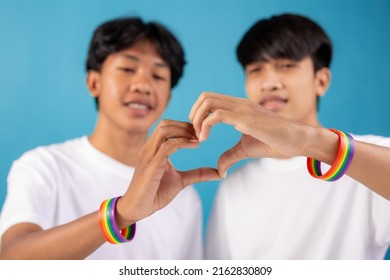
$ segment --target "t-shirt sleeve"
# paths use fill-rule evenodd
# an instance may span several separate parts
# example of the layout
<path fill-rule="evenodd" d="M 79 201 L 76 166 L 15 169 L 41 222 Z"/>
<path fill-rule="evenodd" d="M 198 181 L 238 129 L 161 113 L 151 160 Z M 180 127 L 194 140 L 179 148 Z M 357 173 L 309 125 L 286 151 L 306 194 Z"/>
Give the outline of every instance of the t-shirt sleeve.
<path fill-rule="evenodd" d="M 10 171 L 7 178 L 7 194 L 1 214 L 0 227 L 0 237 L 8 229 L 14 225 L 26 222 L 35 224 L 44 229 L 52 227 L 55 214 L 55 206 L 56 204 L 54 188 L 55 182 L 55 169 L 53 166 L 53 160 L 47 152 L 37 149 L 26 153 L 12 164 Z"/>

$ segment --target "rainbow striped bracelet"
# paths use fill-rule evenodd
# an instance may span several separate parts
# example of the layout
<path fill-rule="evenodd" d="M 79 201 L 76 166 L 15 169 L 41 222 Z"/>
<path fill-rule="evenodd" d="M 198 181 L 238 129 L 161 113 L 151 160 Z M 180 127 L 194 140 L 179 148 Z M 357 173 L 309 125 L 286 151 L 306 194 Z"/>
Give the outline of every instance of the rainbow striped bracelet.
<path fill-rule="evenodd" d="M 350 134 L 334 129 L 328 129 L 337 134 L 339 138 L 339 147 L 335 162 L 325 174 L 322 174 L 321 167 L 321 162 L 315 159 L 307 157 L 307 168 L 311 176 L 320 179 L 327 181 L 335 181 L 341 178 L 347 171 L 352 161 L 354 155 L 355 149 L 355 143 L 353 138 Z"/>
<path fill-rule="evenodd" d="M 100 207 L 99 212 L 99 224 L 102 232 L 104 236 L 107 241 L 113 244 L 117 244 L 131 241 L 134 237 L 136 230 L 136 222 L 125 229 L 119 230 L 115 220 L 116 204 L 120 197 L 116 197 L 103 201 Z"/>

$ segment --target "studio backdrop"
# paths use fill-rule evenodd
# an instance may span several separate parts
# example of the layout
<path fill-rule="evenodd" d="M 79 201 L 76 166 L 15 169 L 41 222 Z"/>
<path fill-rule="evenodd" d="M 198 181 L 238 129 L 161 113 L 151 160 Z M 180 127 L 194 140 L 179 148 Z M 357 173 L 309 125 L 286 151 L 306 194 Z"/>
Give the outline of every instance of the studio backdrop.
<path fill-rule="evenodd" d="M 96 117 L 95 105 L 85 86 L 85 62 L 89 41 L 96 26 L 105 21 L 118 16 L 140 16 L 146 20 L 156 20 L 162 22 L 175 33 L 184 46 L 187 62 L 183 78 L 173 92 L 172 98 L 163 118 L 188 121 L 189 109 L 202 91 L 213 91 L 245 98 L 244 74 L 235 57 L 235 48 L 242 35 L 257 19 L 285 12 L 297 13 L 310 17 L 322 25 L 334 42 L 334 58 L 331 66 L 332 80 L 330 88 L 320 105 L 320 121 L 326 127 L 332 127 L 359 134 L 375 134 L 390 136 L 390 74 L 389 70 L 390 60 L 390 0 L 330 0 L 326 1 L 312 0 L 119 0 L 104 1 L 70 0 L 64 1 L 54 0 L 0 0 L 0 208 L 6 195 L 6 178 L 12 162 L 29 149 L 89 134 L 93 131 Z M 209 139 L 196 150 L 183 150 L 172 156 L 172 161 L 178 169 L 184 170 L 201 166 L 216 166 L 219 156 L 238 141 L 240 135 L 231 127 L 221 124 L 213 128 Z M 218 182 L 208 182 L 195 185 L 203 202 L 205 230 L 214 197 L 218 186 Z"/>

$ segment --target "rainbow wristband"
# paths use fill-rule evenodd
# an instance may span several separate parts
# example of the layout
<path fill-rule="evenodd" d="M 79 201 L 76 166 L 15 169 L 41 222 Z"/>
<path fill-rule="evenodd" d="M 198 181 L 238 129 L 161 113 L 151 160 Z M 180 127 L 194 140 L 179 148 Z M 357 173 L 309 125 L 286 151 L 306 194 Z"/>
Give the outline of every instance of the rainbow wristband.
<path fill-rule="evenodd" d="M 120 230 L 118 228 L 115 220 L 116 204 L 120 197 L 116 197 L 103 201 L 100 207 L 99 212 L 99 224 L 102 232 L 104 236 L 107 241 L 113 244 L 117 244 L 131 241 L 134 237 L 136 230 L 136 223 L 135 223 L 124 229 Z"/>
<path fill-rule="evenodd" d="M 327 181 L 335 181 L 342 177 L 347 171 L 352 161 L 354 155 L 355 149 L 355 143 L 353 137 L 349 134 L 338 130 L 332 129 L 328 129 L 337 134 L 339 138 L 339 146 L 337 155 L 335 161 L 328 171 L 324 174 L 322 174 L 321 167 L 321 162 L 312 158 L 307 158 L 307 167 L 309 172 L 313 177 Z"/>

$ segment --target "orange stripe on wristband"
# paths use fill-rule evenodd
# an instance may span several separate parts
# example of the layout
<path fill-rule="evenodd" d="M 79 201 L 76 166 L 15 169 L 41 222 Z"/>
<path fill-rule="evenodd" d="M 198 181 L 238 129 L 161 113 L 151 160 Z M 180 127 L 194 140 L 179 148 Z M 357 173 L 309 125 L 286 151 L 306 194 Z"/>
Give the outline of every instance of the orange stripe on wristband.
<path fill-rule="evenodd" d="M 324 174 L 322 174 L 321 167 L 321 162 L 315 159 L 311 158 L 307 158 L 307 167 L 310 174 L 313 177 L 327 181 L 335 181 L 341 178 L 347 171 L 352 161 L 354 154 L 355 150 L 354 141 L 353 137 L 349 134 L 338 130 L 332 129 L 328 129 L 330 130 L 338 135 L 339 139 L 339 146 L 337 155 L 335 160 L 333 164 L 328 171 Z"/>
<path fill-rule="evenodd" d="M 121 197 L 116 197 L 103 201 L 100 207 L 99 212 L 99 224 L 104 237 L 109 242 L 113 244 L 117 244 L 131 241 L 134 237 L 136 230 L 136 225 L 135 223 L 126 228 L 122 230 L 119 230 L 116 224 L 115 216 L 117 200 Z"/>

